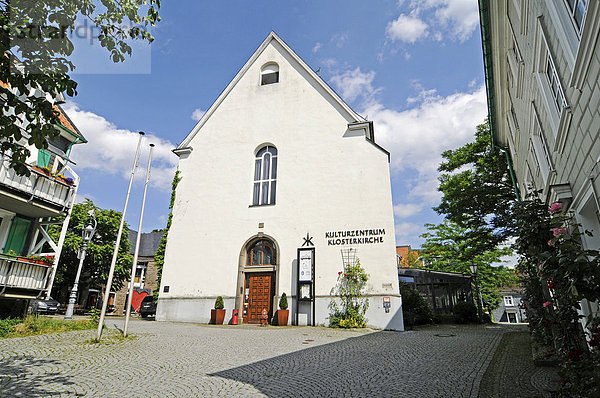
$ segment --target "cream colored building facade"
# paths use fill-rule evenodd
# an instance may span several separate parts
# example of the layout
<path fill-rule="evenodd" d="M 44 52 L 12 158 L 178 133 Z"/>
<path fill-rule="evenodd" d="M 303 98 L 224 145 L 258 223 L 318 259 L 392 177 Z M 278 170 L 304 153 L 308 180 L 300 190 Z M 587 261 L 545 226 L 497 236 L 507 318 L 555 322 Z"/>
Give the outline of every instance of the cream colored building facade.
<path fill-rule="evenodd" d="M 590 249 L 600 249 L 600 207 L 599 203 L 600 185 L 600 44 L 598 40 L 600 29 L 600 2 L 586 0 L 516 0 L 494 1 L 480 1 L 481 21 L 490 113 L 495 142 L 509 153 L 521 198 L 534 190 L 542 190 L 542 198 L 549 203 L 561 201 L 584 228 L 593 231 L 594 237 L 584 236 L 584 245 Z M 598 312 L 598 303 L 582 302 L 582 311 L 586 317 Z"/>
<path fill-rule="evenodd" d="M 208 322 L 216 297 L 224 296 L 228 321 L 234 309 L 238 309 L 245 322 L 256 322 L 256 311 L 266 307 L 272 316 L 284 291 L 290 302 L 290 321 L 297 308 L 299 324 L 311 323 L 313 314 L 317 324 L 327 324 L 332 293 L 343 267 L 341 249 L 353 249 L 369 276 L 367 293 L 369 297 L 368 324 L 378 328 L 404 330 L 395 257 L 395 237 L 389 167 L 389 153 L 375 143 L 373 124 L 355 112 L 309 67 L 272 31 L 234 78 L 188 136 L 174 151 L 179 157 L 180 182 L 177 186 L 172 225 L 169 231 L 157 313 L 157 320 Z M 307 236 L 315 249 L 315 306 L 297 301 L 297 249 L 303 245 Z M 391 303 L 387 312 L 383 304 L 384 298 Z"/>

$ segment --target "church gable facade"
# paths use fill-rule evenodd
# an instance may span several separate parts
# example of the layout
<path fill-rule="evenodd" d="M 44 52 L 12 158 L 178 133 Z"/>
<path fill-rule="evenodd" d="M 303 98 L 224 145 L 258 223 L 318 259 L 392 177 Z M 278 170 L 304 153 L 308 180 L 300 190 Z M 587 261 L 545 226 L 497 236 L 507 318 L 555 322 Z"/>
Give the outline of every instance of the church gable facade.
<path fill-rule="evenodd" d="M 341 251 L 352 249 L 369 275 L 368 291 L 370 306 L 366 315 L 370 326 L 399 330 L 403 327 L 395 254 L 395 236 L 389 170 L 389 154 L 375 143 L 372 124 L 347 106 L 275 33 L 271 33 L 175 152 L 179 157 L 180 176 L 166 250 L 157 316 L 159 320 L 208 322 L 216 296 L 224 296 L 228 320 L 235 308 L 244 322 L 258 323 L 263 309 L 274 316 L 281 295 L 285 292 L 290 302 L 291 322 L 302 324 L 327 324 L 333 289 L 344 266 Z M 298 301 L 298 248 L 304 244 L 314 248 L 313 302 Z"/>

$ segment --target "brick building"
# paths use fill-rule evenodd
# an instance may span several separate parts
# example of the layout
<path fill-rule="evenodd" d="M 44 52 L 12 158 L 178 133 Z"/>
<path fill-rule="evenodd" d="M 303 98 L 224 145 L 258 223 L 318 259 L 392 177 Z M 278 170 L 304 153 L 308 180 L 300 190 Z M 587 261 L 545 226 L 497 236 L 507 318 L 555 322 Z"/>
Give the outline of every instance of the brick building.
<path fill-rule="evenodd" d="M 400 246 L 396 246 L 396 253 L 397 263 L 398 267 L 421 268 L 424 266 L 424 261 L 420 257 L 420 249 L 412 249 L 410 245 L 404 245 Z"/>

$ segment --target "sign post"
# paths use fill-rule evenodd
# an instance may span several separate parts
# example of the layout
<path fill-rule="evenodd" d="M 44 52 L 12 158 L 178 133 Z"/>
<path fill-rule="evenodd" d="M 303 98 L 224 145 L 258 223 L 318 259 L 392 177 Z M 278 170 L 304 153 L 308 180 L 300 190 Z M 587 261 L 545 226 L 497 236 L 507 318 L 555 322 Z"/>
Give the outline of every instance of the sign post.
<path fill-rule="evenodd" d="M 299 319 L 299 308 L 300 302 L 312 302 L 312 318 L 311 327 L 316 325 L 315 318 L 315 263 L 315 246 L 312 247 L 301 247 L 297 249 L 297 274 L 298 278 L 297 283 L 297 302 L 295 316 L 296 325 L 298 325 Z M 312 244 L 312 243 L 307 233 L 307 237 L 303 246 Z"/>

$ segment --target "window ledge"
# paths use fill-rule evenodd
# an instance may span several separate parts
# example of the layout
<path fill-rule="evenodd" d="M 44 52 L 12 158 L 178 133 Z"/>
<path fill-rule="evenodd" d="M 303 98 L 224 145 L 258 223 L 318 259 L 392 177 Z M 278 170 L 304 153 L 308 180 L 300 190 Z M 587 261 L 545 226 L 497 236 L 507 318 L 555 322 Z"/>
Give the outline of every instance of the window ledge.
<path fill-rule="evenodd" d="M 271 204 L 265 204 L 251 205 L 247 206 L 250 208 L 257 207 L 255 208 L 261 207 L 265 207 L 274 206 L 277 204 L 275 203 Z"/>

